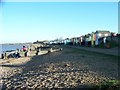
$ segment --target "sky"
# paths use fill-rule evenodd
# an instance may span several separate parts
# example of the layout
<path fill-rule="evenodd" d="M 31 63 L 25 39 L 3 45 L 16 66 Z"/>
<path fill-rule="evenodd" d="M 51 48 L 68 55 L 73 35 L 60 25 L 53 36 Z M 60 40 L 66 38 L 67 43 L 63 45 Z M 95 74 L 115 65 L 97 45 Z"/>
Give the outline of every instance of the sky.
<path fill-rule="evenodd" d="M 109 30 L 107 31 L 118 33 L 118 3 L 116 2 L 5 2 L 0 5 L 1 6 L 0 13 L 1 11 L 0 17 L 1 21 L 0 24 L 2 28 L 1 27 L 0 34 L 0 43 L 16 43 L 33 42 L 39 40 L 39 41 L 46 40 L 53 40 L 57 38 L 67 38 L 78 37 L 89 33 L 94 32 L 97 30 Z"/>

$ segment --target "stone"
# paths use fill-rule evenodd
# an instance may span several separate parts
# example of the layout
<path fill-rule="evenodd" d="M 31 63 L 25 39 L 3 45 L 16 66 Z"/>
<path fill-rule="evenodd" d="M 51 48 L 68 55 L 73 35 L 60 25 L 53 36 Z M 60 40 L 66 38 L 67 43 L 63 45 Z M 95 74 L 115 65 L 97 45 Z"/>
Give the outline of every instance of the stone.
<path fill-rule="evenodd" d="M 70 66 L 70 64 L 66 64 L 63 66 L 68 67 Z"/>

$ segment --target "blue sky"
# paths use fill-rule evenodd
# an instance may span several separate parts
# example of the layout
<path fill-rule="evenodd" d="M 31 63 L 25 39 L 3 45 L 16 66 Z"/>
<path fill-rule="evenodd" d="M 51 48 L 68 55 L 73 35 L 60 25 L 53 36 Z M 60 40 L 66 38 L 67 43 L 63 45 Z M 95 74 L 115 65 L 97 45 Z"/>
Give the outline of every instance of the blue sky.
<path fill-rule="evenodd" d="M 51 40 L 62 37 L 63 38 L 67 38 L 83 35 L 98 30 L 109 30 L 109 31 L 118 33 L 118 3 L 116 2 L 6 2 L 2 4 L 2 18 L 1 16 L 2 22 L 2 32 L 1 30 L 2 43 L 6 43 L 25 42 L 32 42 L 38 40 Z"/>

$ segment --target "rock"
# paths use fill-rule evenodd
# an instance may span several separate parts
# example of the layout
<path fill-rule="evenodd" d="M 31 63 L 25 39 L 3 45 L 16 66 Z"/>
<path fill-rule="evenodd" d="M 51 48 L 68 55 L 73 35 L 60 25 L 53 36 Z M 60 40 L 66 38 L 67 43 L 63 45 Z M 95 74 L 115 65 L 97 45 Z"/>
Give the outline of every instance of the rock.
<path fill-rule="evenodd" d="M 47 80 L 47 81 L 52 82 L 52 78 L 50 76 Z"/>
<path fill-rule="evenodd" d="M 78 78 L 77 83 L 81 83 L 81 80 L 79 79 Z"/>
<path fill-rule="evenodd" d="M 54 87 L 57 88 L 59 86 L 58 83 L 57 84 L 56 82 Z"/>
<path fill-rule="evenodd" d="M 84 84 L 85 83 L 84 78 L 82 81 L 81 79 L 81 84 Z"/>
<path fill-rule="evenodd" d="M 70 64 L 66 64 L 63 66 L 68 67 L 70 66 Z"/>

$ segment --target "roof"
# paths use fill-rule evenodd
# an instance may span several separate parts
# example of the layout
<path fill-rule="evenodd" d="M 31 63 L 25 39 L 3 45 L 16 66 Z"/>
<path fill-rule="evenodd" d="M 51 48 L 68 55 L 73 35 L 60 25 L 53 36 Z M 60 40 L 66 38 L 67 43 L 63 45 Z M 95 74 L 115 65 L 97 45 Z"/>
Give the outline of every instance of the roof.
<path fill-rule="evenodd" d="M 110 31 L 106 31 L 100 30 L 96 30 L 96 32 L 101 33 L 110 33 Z"/>

